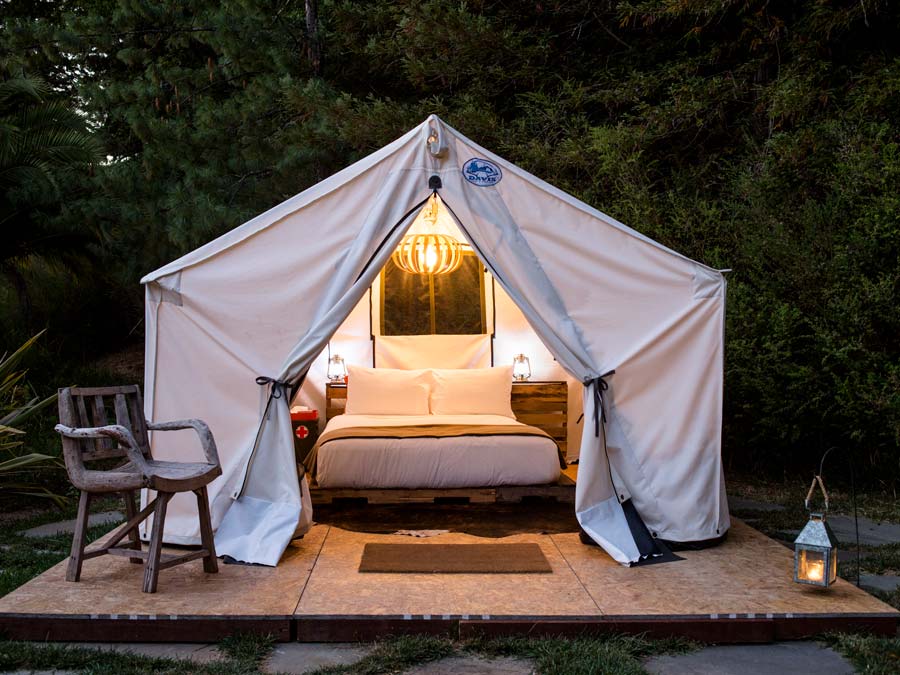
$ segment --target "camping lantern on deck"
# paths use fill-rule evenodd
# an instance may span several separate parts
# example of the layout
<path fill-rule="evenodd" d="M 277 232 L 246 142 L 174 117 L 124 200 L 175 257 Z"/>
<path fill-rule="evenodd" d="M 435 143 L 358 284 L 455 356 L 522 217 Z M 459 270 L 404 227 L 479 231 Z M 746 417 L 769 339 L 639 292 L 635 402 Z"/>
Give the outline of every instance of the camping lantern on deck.
<path fill-rule="evenodd" d="M 332 382 L 342 382 L 345 380 L 347 373 L 346 366 L 343 358 L 340 355 L 336 354 L 329 358 L 327 369 L 327 377 Z"/>
<path fill-rule="evenodd" d="M 835 582 L 837 574 L 837 540 L 826 520 L 828 505 L 828 496 L 820 475 L 816 475 L 813 480 L 805 501 L 806 507 L 810 512 L 810 519 L 798 536 L 794 544 L 794 580 L 798 583 L 826 587 Z M 824 497 L 824 507 L 821 513 L 811 512 L 809 502 L 818 483 Z"/>
<path fill-rule="evenodd" d="M 530 358 L 520 353 L 513 358 L 513 377 L 514 381 L 521 382 L 527 381 L 531 376 Z"/>

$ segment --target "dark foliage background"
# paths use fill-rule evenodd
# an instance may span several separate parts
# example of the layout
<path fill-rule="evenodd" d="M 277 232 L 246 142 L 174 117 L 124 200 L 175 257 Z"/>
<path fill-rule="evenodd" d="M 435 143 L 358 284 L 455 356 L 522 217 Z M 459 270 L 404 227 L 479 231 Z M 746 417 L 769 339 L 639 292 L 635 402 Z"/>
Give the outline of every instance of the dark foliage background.
<path fill-rule="evenodd" d="M 900 311 L 898 307 L 900 216 L 900 31 L 900 4 L 884 0 L 740 0 L 522 1 L 196 0 L 64 0 L 54 3 L 12 0 L 3 3 L 0 57 L 8 71 L 41 76 L 85 118 L 109 159 L 73 177 L 59 206 L 41 211 L 43 226 L 90 237 L 78 269 L 49 257 L 22 256 L 16 263 L 29 284 L 31 308 L 24 317 L 14 289 L 0 285 L 0 334 L 7 345 L 47 325 L 53 352 L 64 358 L 89 360 L 141 333 L 140 275 L 221 233 L 392 140 L 433 111 L 480 143 L 670 247 L 713 266 L 734 269 L 729 278 L 724 452 L 730 469 L 775 473 L 812 469 L 823 450 L 835 444 L 851 452 L 868 483 L 894 489 L 900 476 Z"/>

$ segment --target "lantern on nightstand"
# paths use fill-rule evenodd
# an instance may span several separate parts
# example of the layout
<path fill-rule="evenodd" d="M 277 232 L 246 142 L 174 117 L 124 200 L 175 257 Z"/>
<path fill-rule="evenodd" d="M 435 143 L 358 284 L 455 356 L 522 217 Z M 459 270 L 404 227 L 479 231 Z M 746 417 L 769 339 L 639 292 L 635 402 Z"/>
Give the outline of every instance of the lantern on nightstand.
<path fill-rule="evenodd" d="M 330 381 L 335 383 L 344 382 L 347 374 L 346 366 L 343 358 L 339 355 L 335 354 L 328 359 L 327 376 Z"/>
<path fill-rule="evenodd" d="M 813 480 L 805 501 L 806 508 L 810 511 L 810 519 L 798 536 L 794 543 L 794 580 L 798 583 L 826 587 L 835 582 L 837 574 L 837 540 L 832 530 L 826 521 L 828 506 L 828 496 L 820 475 L 816 475 Z M 824 498 L 824 507 L 821 513 L 811 512 L 810 501 L 817 484 L 820 488 Z"/>
<path fill-rule="evenodd" d="M 521 382 L 527 381 L 531 376 L 531 372 L 530 361 L 528 357 L 520 353 L 513 358 L 513 377 L 514 381 Z"/>

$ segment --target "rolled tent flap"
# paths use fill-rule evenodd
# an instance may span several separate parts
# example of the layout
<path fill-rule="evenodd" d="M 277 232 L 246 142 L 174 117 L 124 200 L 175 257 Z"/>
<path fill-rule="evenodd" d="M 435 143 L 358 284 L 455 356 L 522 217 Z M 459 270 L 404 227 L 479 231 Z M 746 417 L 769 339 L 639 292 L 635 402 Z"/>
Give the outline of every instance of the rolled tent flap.
<path fill-rule="evenodd" d="M 297 472 L 287 395 L 283 391 L 277 396 L 270 397 L 257 438 L 258 450 L 246 471 L 247 480 L 242 496 L 231 505 L 216 532 L 215 543 L 218 555 L 229 555 L 239 561 L 271 565 L 276 565 L 292 537 L 306 532 L 311 524 L 311 505 L 306 477 L 296 480 Z"/>
<path fill-rule="evenodd" d="M 595 419 L 600 424 L 605 424 L 597 407 L 598 401 L 594 390 L 600 385 L 596 379 L 584 387 L 584 408 L 585 422 L 583 426 L 581 452 L 579 462 L 579 478 L 576 482 L 576 517 L 583 530 L 618 562 L 624 564 L 635 562 L 641 557 L 614 486 L 611 475 L 611 469 L 605 447 L 605 434 L 595 432 Z"/>
<path fill-rule="evenodd" d="M 147 414 L 204 417 L 215 433 L 226 474 L 209 488 L 218 551 L 243 561 L 275 565 L 292 537 L 312 522 L 306 479 L 297 479 L 287 395 L 270 396 L 252 378 L 263 375 L 291 390 L 302 382 L 311 364 L 378 275 L 433 185 L 483 263 L 516 304 L 562 368 L 585 385 L 583 434 L 576 494 L 576 514 L 583 529 L 621 564 L 641 557 L 620 502 L 629 498 L 653 537 L 676 541 L 698 541 L 719 537 L 729 526 L 720 455 L 724 279 L 721 274 L 666 248 L 486 150 L 432 116 L 397 141 L 147 277 Z M 196 516 L 187 502 L 171 510 L 165 540 L 195 544 Z M 617 370 L 607 401 L 609 448 L 594 423 L 600 374 Z M 184 457 L 187 445 L 159 447 L 164 459 Z"/>

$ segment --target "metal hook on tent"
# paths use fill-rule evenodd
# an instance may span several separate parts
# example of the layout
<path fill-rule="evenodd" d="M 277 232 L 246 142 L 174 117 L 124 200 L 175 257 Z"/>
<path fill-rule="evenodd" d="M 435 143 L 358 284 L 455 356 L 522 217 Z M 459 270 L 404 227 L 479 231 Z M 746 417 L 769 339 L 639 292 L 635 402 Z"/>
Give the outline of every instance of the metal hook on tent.
<path fill-rule="evenodd" d="M 443 135 L 438 127 L 430 127 L 427 139 L 426 141 L 429 153 L 436 158 L 442 158 L 447 152 L 447 147 L 443 140 Z"/>

